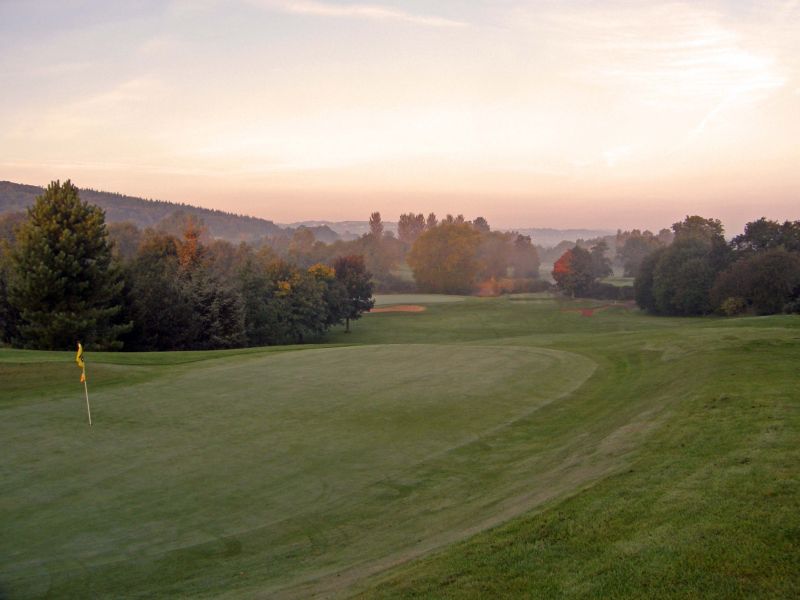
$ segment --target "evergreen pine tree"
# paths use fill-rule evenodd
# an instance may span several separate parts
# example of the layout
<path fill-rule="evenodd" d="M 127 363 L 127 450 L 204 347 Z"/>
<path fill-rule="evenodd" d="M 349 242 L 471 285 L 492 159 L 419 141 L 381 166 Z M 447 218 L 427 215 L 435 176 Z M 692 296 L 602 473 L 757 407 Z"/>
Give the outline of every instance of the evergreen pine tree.
<path fill-rule="evenodd" d="M 11 305 L 8 296 L 8 284 L 12 270 L 10 256 L 10 250 L 5 240 L 0 240 L 0 342 L 9 343 L 18 338 L 19 311 Z"/>
<path fill-rule="evenodd" d="M 122 345 L 116 339 L 131 326 L 113 322 L 121 309 L 121 294 L 123 283 L 118 269 L 112 262 L 111 250 L 102 209 L 80 200 L 77 188 L 68 180 L 63 184 L 53 181 L 28 211 L 28 220 L 20 230 L 16 248 L 12 256 L 12 271 L 9 289 L 9 302 L 20 314 L 18 343 L 31 348 L 50 349 L 72 349 L 79 339 L 88 347 L 113 348 Z"/>

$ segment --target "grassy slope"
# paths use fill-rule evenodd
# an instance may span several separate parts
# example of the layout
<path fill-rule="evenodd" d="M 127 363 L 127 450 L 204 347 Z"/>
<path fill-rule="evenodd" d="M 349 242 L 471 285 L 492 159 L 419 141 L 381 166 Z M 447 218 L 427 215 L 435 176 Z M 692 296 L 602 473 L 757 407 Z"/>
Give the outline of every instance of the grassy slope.
<path fill-rule="evenodd" d="M 757 319 L 689 321 L 662 320 L 663 330 L 599 335 L 581 341 L 583 352 L 601 362 L 605 368 L 581 391 L 621 409 L 643 395 L 645 411 L 630 420 L 629 430 L 654 428 L 636 444 L 627 445 L 627 466 L 564 500 L 549 501 L 538 510 L 428 557 L 362 583 L 358 598 L 421 597 L 452 598 L 521 597 L 540 598 L 794 598 L 800 596 L 800 450 L 800 386 L 797 379 L 800 360 L 800 322 L 796 316 Z M 575 348 L 576 338 L 569 335 L 553 338 L 553 346 Z M 615 441 L 613 434 L 598 450 Z"/>
<path fill-rule="evenodd" d="M 0 435 L 10 450 L 0 460 L 0 585 L 13 596 L 152 596 L 176 594 L 219 596 L 350 594 L 385 597 L 598 596 L 795 596 L 800 535 L 797 470 L 799 325 L 797 318 L 718 320 L 651 319 L 617 308 L 586 318 L 535 297 L 431 305 L 426 313 L 367 315 L 349 336 L 336 332 L 329 341 L 357 347 L 89 356 L 97 425 L 90 434 L 81 426 L 74 365 L 69 354 L 0 351 Z"/>

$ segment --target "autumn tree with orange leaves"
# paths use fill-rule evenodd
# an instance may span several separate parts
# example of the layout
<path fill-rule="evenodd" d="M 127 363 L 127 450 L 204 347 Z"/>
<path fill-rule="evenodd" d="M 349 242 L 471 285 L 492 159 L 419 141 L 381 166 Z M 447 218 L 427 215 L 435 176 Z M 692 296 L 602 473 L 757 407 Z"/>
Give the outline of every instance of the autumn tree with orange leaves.
<path fill-rule="evenodd" d="M 577 246 L 568 250 L 555 262 L 552 275 L 558 287 L 573 298 L 585 294 L 589 289 L 595 279 L 593 272 L 593 264 L 591 254 L 586 250 Z"/>
<path fill-rule="evenodd" d="M 470 293 L 476 283 L 479 270 L 478 249 L 481 242 L 481 234 L 468 223 L 451 223 L 445 222 L 424 232 L 415 242 L 406 260 L 413 271 L 415 280 L 420 290 L 425 292 L 457 294 L 462 293 Z"/>

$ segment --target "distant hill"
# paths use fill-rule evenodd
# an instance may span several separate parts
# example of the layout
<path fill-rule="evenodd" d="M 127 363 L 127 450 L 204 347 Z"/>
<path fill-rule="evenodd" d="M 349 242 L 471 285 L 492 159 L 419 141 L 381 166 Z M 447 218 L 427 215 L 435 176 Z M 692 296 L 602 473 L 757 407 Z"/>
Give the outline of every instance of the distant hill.
<path fill-rule="evenodd" d="M 321 225 L 301 225 L 297 227 L 291 226 L 285 227 L 286 234 L 290 234 L 297 229 L 302 228 L 308 228 L 314 235 L 316 240 L 326 244 L 330 244 L 336 241 L 344 238 L 331 228 L 323 224 Z"/>
<path fill-rule="evenodd" d="M 157 200 L 151 200 L 114 193 L 96 191 L 89 189 L 80 189 L 81 199 L 105 209 L 107 222 L 131 222 L 141 228 L 157 227 L 160 222 L 173 216 L 177 210 L 201 218 L 213 237 L 226 239 L 233 242 L 254 240 L 268 236 L 272 237 L 286 233 L 281 227 L 268 220 L 183 204 Z M 22 211 L 32 205 L 36 197 L 45 191 L 41 187 L 4 181 L 0 181 L 0 213 Z M 317 237 L 327 242 L 335 233 L 325 228 L 312 228 Z"/>
<path fill-rule="evenodd" d="M 356 239 L 370 232 L 369 221 L 342 221 L 336 222 L 321 220 L 305 221 L 287 224 L 281 226 L 294 229 L 304 227 L 313 229 L 320 228 L 327 228 L 344 240 L 351 240 Z M 397 232 L 397 222 L 391 222 L 383 221 L 384 231 L 391 231 L 396 234 Z"/>
<path fill-rule="evenodd" d="M 587 240 L 616 234 L 616 231 L 606 230 L 574 229 L 529 228 L 522 228 L 513 230 L 521 234 L 530 236 L 533 244 L 547 248 L 551 248 L 556 246 L 563 241 L 574 242 L 580 239 Z"/>

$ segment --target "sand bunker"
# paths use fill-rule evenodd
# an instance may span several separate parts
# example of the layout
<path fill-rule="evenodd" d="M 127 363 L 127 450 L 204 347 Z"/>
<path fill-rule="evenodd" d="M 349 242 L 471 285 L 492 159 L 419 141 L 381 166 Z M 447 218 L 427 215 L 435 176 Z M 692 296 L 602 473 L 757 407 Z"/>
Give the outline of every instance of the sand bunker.
<path fill-rule="evenodd" d="M 406 312 L 415 313 L 426 311 L 426 307 L 418 305 L 393 305 L 395 306 L 390 306 L 374 308 L 370 310 L 370 313 Z"/>

